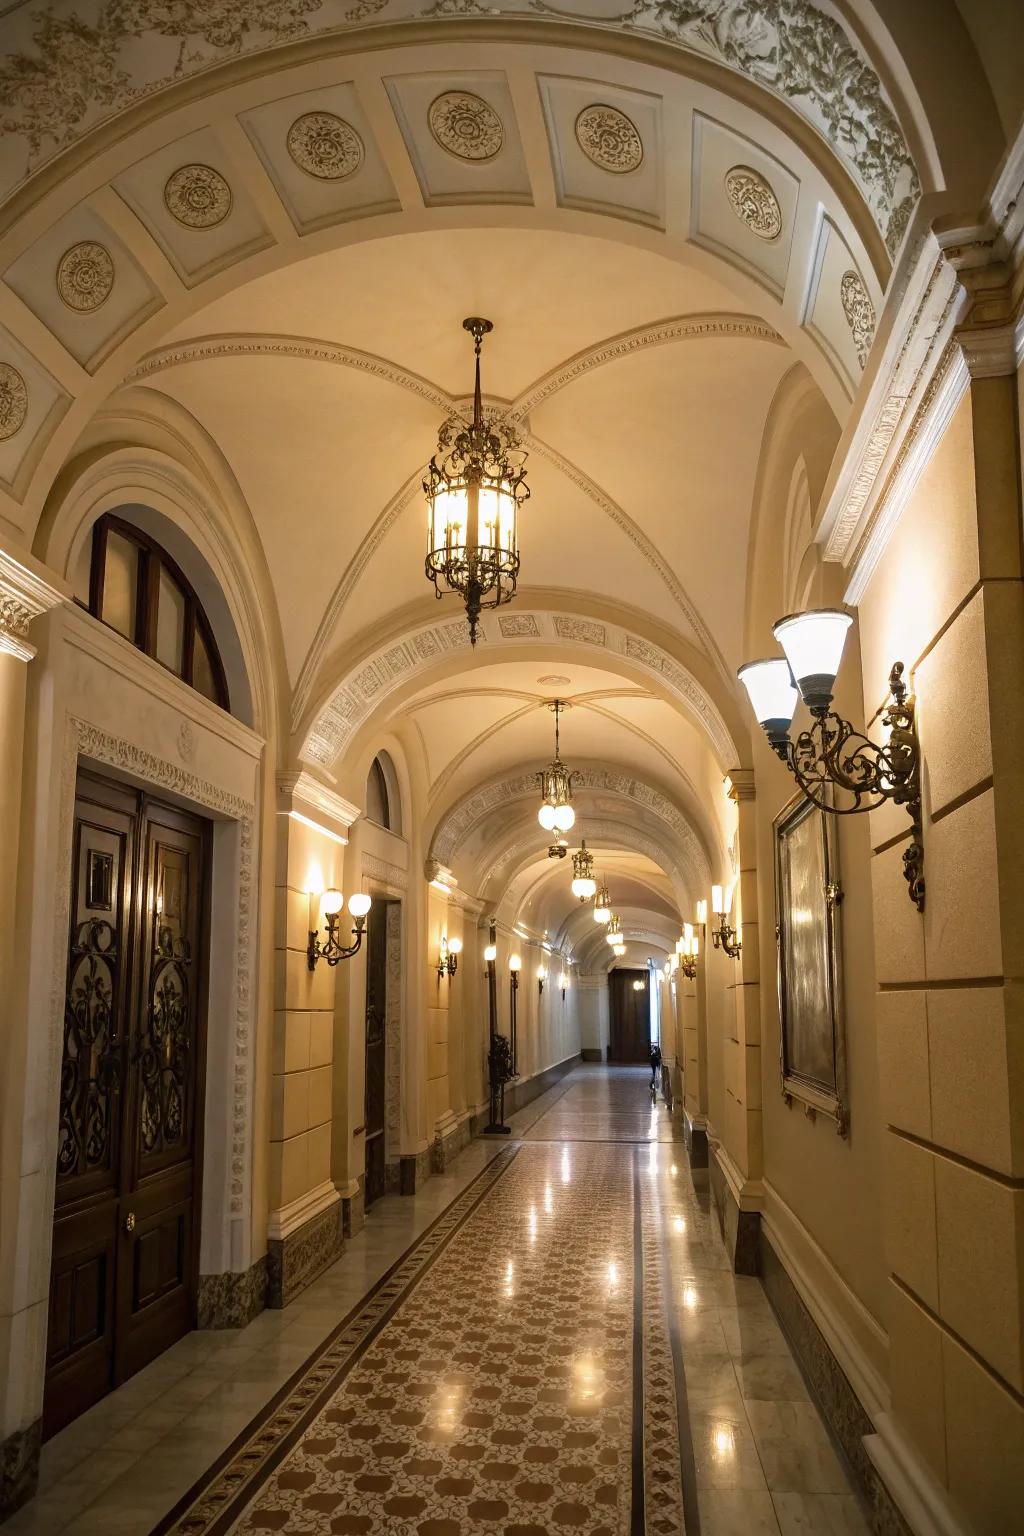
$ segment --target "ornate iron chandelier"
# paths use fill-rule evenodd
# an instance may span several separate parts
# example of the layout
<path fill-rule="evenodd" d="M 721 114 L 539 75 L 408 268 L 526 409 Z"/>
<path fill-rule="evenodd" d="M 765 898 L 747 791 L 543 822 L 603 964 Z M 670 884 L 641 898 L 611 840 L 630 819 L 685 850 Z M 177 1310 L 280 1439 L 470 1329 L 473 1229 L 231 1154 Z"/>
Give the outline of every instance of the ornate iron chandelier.
<path fill-rule="evenodd" d="M 560 758 L 559 717 L 566 705 L 557 699 L 547 706 L 555 713 L 555 756 L 551 763 L 538 774 L 542 797 L 542 803 L 538 812 L 538 819 L 542 828 L 548 832 L 567 832 L 575 823 L 575 813 L 571 803 L 573 773 L 566 769 Z"/>
<path fill-rule="evenodd" d="M 573 854 L 573 876 L 571 887 L 573 893 L 581 903 L 590 899 L 596 893 L 596 881 L 593 874 L 593 855 L 586 849 L 585 839 L 583 839 L 579 850 Z"/>
<path fill-rule="evenodd" d="M 440 599 L 448 589 L 464 597 L 471 642 L 475 646 L 480 610 L 509 602 L 515 592 L 520 563 L 517 536 L 517 510 L 531 494 L 526 484 L 525 453 L 510 422 L 484 417 L 481 398 L 480 361 L 482 338 L 494 328 L 489 320 L 470 316 L 462 326 L 473 335 L 475 349 L 475 384 L 472 422 L 468 425 L 458 416 L 449 417 L 438 434 L 438 453 L 432 458 L 423 484 L 428 506 L 428 551 L 424 568 Z"/>

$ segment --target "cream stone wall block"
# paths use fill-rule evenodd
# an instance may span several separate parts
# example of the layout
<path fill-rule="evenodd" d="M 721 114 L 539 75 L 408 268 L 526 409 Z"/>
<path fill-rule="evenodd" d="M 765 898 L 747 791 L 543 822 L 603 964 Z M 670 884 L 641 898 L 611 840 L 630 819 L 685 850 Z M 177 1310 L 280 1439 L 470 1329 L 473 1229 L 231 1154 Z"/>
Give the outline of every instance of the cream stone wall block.
<path fill-rule="evenodd" d="M 305 951 L 290 950 L 278 951 L 278 964 L 275 969 L 276 1007 L 308 1011 L 315 1010 L 324 1011 L 334 1008 L 335 970 L 321 960 L 311 972 Z"/>
<path fill-rule="evenodd" d="M 908 670 L 913 668 L 944 624 L 976 585 L 980 573 L 970 398 L 965 398 L 959 405 L 898 524 L 858 608 L 865 706 L 869 718 L 887 697 L 889 672 L 894 662 L 901 659 Z"/>
<path fill-rule="evenodd" d="M 273 1102 L 271 1126 L 271 1136 L 281 1140 L 288 1140 L 305 1132 L 309 1125 L 309 1074 L 305 1070 L 274 1077 L 272 1092 Z"/>
<path fill-rule="evenodd" d="M 310 1066 L 311 1015 L 306 1011 L 283 1010 L 274 1013 L 273 1069 L 275 1073 L 295 1072 Z"/>
<path fill-rule="evenodd" d="M 914 680 L 917 695 L 919 731 L 925 767 L 925 802 L 932 817 L 992 775 L 986 635 L 985 592 L 980 589 L 940 636 L 917 669 Z"/>
<path fill-rule="evenodd" d="M 319 1126 L 330 1120 L 332 1111 L 332 1074 L 330 1066 L 324 1066 L 308 1072 L 308 1123 L 311 1128 Z"/>
<path fill-rule="evenodd" d="M 965 1512 L 972 1531 L 981 1536 L 1007 1536 L 1019 1528 L 1021 1507 L 1024 1503 L 1024 1406 L 954 1339 L 944 1333 L 942 1343 L 947 1430 L 948 1488 L 958 1507 Z"/>
<path fill-rule="evenodd" d="M 273 1209 L 279 1209 L 289 1204 L 311 1188 L 309 1173 L 309 1146 L 308 1133 L 303 1133 L 285 1141 L 272 1141 L 270 1148 L 270 1186 Z"/>
<path fill-rule="evenodd" d="M 935 1188 L 935 1157 L 933 1153 L 890 1131 L 885 1137 L 883 1162 L 886 1250 L 891 1270 L 933 1310 L 938 1310 L 938 1281 Z"/>
<path fill-rule="evenodd" d="M 887 1123 L 926 1140 L 932 1139 L 932 1108 L 929 1081 L 929 1023 L 926 1001 L 939 994 L 901 990 L 877 993 L 877 1027 L 878 1078 L 882 1117 Z"/>
<path fill-rule="evenodd" d="M 1024 1094 L 1024 986 L 1019 982 L 1006 982 L 1000 986 L 933 990 L 927 996 L 930 1090 L 935 1141 L 963 1157 L 1008 1176 L 1019 1177 L 1024 1173 L 1024 1121 L 1019 1110 Z"/>
<path fill-rule="evenodd" d="M 903 873 L 902 857 L 906 843 L 902 842 L 873 856 L 871 863 L 871 879 L 874 916 L 876 976 L 878 984 L 922 982 L 925 978 L 925 945 L 922 918 L 909 899 Z"/>
<path fill-rule="evenodd" d="M 928 981 L 997 976 L 1003 973 L 994 797 L 991 788 L 926 828 L 926 873 L 935 872 L 929 881 L 924 926 Z"/>
<path fill-rule="evenodd" d="M 308 1147 L 308 1189 L 315 1189 L 330 1178 L 331 1162 L 331 1138 L 332 1128 L 329 1122 L 316 1126 L 310 1130 L 307 1137 Z"/>
<path fill-rule="evenodd" d="M 329 1065 L 333 1057 L 334 1014 L 330 1012 L 318 1011 L 309 1013 L 309 1039 L 308 1064 L 312 1069 Z"/>
<path fill-rule="evenodd" d="M 893 1410 L 902 1425 L 908 1429 L 917 1447 L 923 1454 L 931 1470 L 942 1483 L 946 1477 L 946 1418 L 942 1331 L 934 1319 L 895 1282 L 890 1282 L 886 1302 L 889 1343 L 889 1380 Z"/>
<path fill-rule="evenodd" d="M 1024 1302 L 1020 1282 L 1020 1267 L 1024 1250 L 1024 1190 L 1014 1189 L 968 1167 L 940 1157 L 936 1164 L 936 1200 L 939 1248 L 938 1255 L 939 1312 L 944 1321 L 1019 1393 L 1024 1387 Z"/>

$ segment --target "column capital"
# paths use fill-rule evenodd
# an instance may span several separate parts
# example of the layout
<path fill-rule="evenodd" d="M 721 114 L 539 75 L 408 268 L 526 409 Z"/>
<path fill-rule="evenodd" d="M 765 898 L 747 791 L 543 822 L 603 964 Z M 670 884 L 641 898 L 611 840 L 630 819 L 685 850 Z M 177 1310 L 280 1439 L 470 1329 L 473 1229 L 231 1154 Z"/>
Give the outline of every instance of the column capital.
<path fill-rule="evenodd" d="M 12 655 L 27 663 L 36 655 L 36 648 L 28 638 L 29 627 L 33 619 L 66 601 L 71 596 L 70 587 L 25 551 L 16 555 L 0 548 L 0 651 Z"/>
<path fill-rule="evenodd" d="M 277 774 L 277 812 L 311 823 L 337 841 L 347 843 L 347 835 L 352 824 L 361 814 L 359 807 L 349 802 L 306 770 L 302 769 Z"/>
<path fill-rule="evenodd" d="M 755 801 L 756 795 L 755 776 L 753 768 L 742 768 L 736 767 L 729 770 L 727 777 L 728 788 L 727 793 L 729 798 L 736 804 Z"/>

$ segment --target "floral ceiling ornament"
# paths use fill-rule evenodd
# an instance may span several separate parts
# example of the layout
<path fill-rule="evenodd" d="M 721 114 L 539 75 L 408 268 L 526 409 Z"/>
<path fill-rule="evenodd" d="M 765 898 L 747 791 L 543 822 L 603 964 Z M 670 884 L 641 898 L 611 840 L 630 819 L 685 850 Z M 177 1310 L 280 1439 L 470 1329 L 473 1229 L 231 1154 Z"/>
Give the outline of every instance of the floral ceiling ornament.
<path fill-rule="evenodd" d="M 94 241 L 81 241 L 69 248 L 61 258 L 56 271 L 56 284 L 60 297 L 69 308 L 80 313 L 89 313 L 99 309 L 109 296 L 113 287 L 115 271 L 113 259 L 103 245 Z"/>
<path fill-rule="evenodd" d="M 25 421 L 28 409 L 28 392 L 26 383 L 20 372 L 10 364 L 0 363 L 0 441 L 13 437 L 20 429 Z"/>
<path fill-rule="evenodd" d="M 843 275 L 840 286 L 840 294 L 843 311 L 851 331 L 861 368 L 865 367 L 875 333 L 876 317 L 874 306 L 861 277 L 855 270 L 849 269 Z"/>
<path fill-rule="evenodd" d="M 777 239 L 782 229 L 782 212 L 775 193 L 769 182 L 757 171 L 750 166 L 736 165 L 727 172 L 724 181 L 726 194 L 736 216 L 758 237 L 769 242 Z"/>
<path fill-rule="evenodd" d="M 50 0 L 24 0 L 19 9 L 19 43 L 0 60 L 0 92 L 3 132 L 15 142 L 0 197 L 91 129 L 135 103 L 219 63 L 299 39 L 352 28 L 373 19 L 444 24 L 470 6 L 433 0 L 399 6 L 396 0 L 360 0 L 341 11 L 318 0 L 136 0 L 91 0 L 86 27 L 77 7 Z M 791 0 L 766 6 L 762 0 L 634 0 L 618 24 L 723 64 L 786 101 L 820 132 L 852 170 L 891 255 L 895 255 L 920 194 L 920 182 L 904 135 L 869 56 L 845 23 L 814 0 Z M 495 20 L 497 27 L 514 10 L 530 15 L 546 8 L 541 0 L 509 0 Z"/>
<path fill-rule="evenodd" d="M 293 122 L 287 134 L 286 145 L 290 157 L 301 170 L 318 179 L 333 181 L 346 179 L 355 173 L 363 163 L 365 150 L 361 137 L 348 122 L 327 110 L 304 113 Z"/>
<path fill-rule="evenodd" d="M 575 135 L 580 148 L 592 163 L 613 174 L 627 174 L 639 168 L 644 156 L 642 139 L 636 127 L 627 115 L 616 108 L 605 104 L 593 104 L 584 108 L 577 116 L 574 127 Z"/>
<path fill-rule="evenodd" d="M 466 91 L 447 91 L 435 98 L 428 110 L 428 123 L 434 139 L 441 147 L 462 160 L 481 162 L 494 158 L 502 148 L 504 133 L 500 117 L 483 98 Z"/>
<path fill-rule="evenodd" d="M 225 178 L 214 168 L 198 163 L 193 163 L 181 167 L 171 174 L 164 187 L 164 202 L 171 215 L 185 227 L 196 229 L 212 228 L 222 223 L 231 210 L 233 199 L 230 187 Z"/>

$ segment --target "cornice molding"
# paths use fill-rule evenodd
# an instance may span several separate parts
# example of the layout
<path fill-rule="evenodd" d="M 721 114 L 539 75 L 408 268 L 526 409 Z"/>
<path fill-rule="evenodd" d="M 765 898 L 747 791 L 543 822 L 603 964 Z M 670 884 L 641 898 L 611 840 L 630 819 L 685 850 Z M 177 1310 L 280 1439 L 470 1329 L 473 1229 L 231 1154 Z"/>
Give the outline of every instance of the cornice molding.
<path fill-rule="evenodd" d="M 71 589 L 59 576 L 48 571 L 26 552 L 18 557 L 0 548 L 0 652 L 9 654 L 26 663 L 36 655 L 37 648 L 28 638 L 29 627 L 33 619 L 71 599 Z"/>
<path fill-rule="evenodd" d="M 364 851 L 361 857 L 361 872 L 363 876 L 402 892 L 407 891 L 409 884 L 409 874 L 408 870 Z"/>
<path fill-rule="evenodd" d="M 360 808 L 348 801 L 303 769 L 277 775 L 277 812 L 285 814 L 296 812 L 307 820 L 328 823 L 326 829 L 343 843 L 347 843 L 349 830 L 353 822 L 362 814 Z"/>

